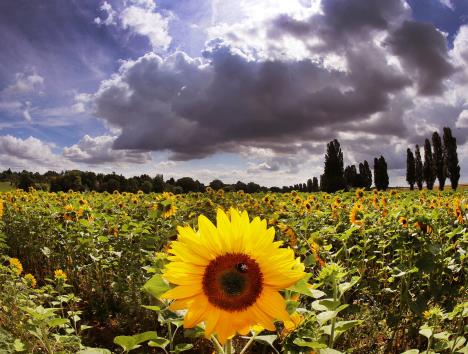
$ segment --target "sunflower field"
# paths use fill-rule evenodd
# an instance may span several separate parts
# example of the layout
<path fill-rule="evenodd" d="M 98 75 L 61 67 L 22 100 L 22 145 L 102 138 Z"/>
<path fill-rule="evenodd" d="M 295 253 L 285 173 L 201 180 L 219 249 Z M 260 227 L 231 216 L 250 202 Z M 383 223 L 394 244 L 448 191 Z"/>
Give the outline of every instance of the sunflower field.
<path fill-rule="evenodd" d="M 468 353 L 468 215 L 468 191 L 357 191 L 336 193 L 245 193 L 208 190 L 204 193 L 173 194 L 48 192 L 16 190 L 0 193 L 0 353 L 78 353 L 83 354 L 130 353 L 306 353 L 325 354 L 348 353 Z"/>

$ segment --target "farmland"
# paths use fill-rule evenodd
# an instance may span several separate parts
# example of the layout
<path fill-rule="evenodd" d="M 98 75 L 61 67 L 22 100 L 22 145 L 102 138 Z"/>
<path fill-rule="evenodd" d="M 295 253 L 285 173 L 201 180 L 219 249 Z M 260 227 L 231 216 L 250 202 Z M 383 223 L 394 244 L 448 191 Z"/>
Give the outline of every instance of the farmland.
<path fill-rule="evenodd" d="M 468 233 L 467 228 L 468 191 L 356 191 L 337 193 L 247 193 L 215 191 L 208 188 L 207 193 L 169 194 L 72 192 L 10 191 L 1 194 L 0 279 L 0 352 L 47 353 L 101 353 L 130 351 L 144 353 L 180 352 L 211 353 L 216 349 L 216 340 L 204 339 L 202 324 L 190 329 L 182 327 L 184 312 L 170 310 L 161 295 L 171 287 L 164 277 L 172 241 L 178 238 L 178 225 L 199 229 L 199 216 L 204 215 L 215 224 L 219 208 L 232 217 L 231 207 L 247 212 L 251 219 L 259 217 L 275 230 L 275 239 L 292 250 L 304 266 L 305 277 L 282 291 L 291 320 L 277 323 L 275 331 L 256 327 L 245 336 L 235 336 L 231 344 L 238 354 L 247 343 L 246 352 L 335 353 L 466 353 L 468 305 L 467 266 Z"/>

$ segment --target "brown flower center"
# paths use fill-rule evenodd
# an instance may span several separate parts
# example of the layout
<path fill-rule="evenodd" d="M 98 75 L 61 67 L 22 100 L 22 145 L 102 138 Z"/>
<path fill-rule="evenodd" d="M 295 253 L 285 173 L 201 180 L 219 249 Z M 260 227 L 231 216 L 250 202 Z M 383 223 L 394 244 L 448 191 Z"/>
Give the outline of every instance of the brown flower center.
<path fill-rule="evenodd" d="M 262 292 L 263 284 L 263 275 L 257 262 L 247 255 L 239 253 L 227 253 L 211 261 L 206 268 L 203 278 L 203 290 L 211 304 L 221 309 L 232 312 L 236 311 L 240 311 L 254 304 Z"/>

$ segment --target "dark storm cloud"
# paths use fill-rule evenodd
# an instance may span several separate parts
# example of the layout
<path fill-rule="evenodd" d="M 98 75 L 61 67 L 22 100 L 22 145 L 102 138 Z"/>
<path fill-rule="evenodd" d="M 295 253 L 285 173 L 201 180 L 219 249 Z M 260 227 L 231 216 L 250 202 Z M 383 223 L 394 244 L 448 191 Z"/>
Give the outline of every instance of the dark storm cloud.
<path fill-rule="evenodd" d="M 281 15 L 273 22 L 269 30 L 270 37 L 280 37 L 287 34 L 306 40 L 312 36 L 317 36 L 322 40 L 322 44 L 310 46 L 312 51 L 346 51 L 351 42 L 364 41 L 370 37 L 373 30 L 386 30 L 406 16 L 408 11 L 403 2 L 399 0 L 326 0 L 322 1 L 322 14 L 313 15 L 305 20 L 298 20 L 289 15 Z"/>
<path fill-rule="evenodd" d="M 454 73 L 454 67 L 449 63 L 447 45 L 444 36 L 431 24 L 421 23 L 410 21 L 405 21 L 402 26 L 390 35 L 388 42 L 394 54 L 398 55 L 403 61 L 409 74 L 414 72 L 418 87 L 419 92 L 424 95 L 440 94 L 443 90 L 443 81 Z"/>
<path fill-rule="evenodd" d="M 262 146 L 267 145 L 276 151 L 281 151 L 280 145 L 289 145 L 295 141 L 322 138 L 322 127 L 365 119 L 370 114 L 384 110 L 388 103 L 388 94 L 399 90 L 408 84 L 406 79 L 393 70 L 369 63 L 362 71 L 362 59 L 355 63 L 350 60 L 352 69 L 349 74 L 323 68 L 309 60 L 285 62 L 278 61 L 252 62 L 220 45 L 209 54 L 210 65 L 204 65 L 182 53 L 177 53 L 164 60 L 154 54 L 148 54 L 137 61 L 124 64 L 118 76 L 104 83 L 95 98 L 97 114 L 123 130 L 115 143 L 115 149 L 171 150 L 177 159 L 188 159 L 206 156 L 220 150 L 229 151 L 235 149 L 236 145 Z"/>
<path fill-rule="evenodd" d="M 400 0 L 349 0 L 345 1 L 325 0 L 322 4 L 323 13 L 301 20 L 284 15 L 272 20 L 267 26 L 267 41 L 277 42 L 289 36 L 299 39 L 308 49 L 312 57 L 299 60 L 279 58 L 262 59 L 247 57 L 233 43 L 227 44 L 221 39 L 211 41 L 204 53 L 204 57 L 195 59 L 180 51 L 162 58 L 151 52 L 137 60 L 125 62 L 116 74 L 103 83 L 94 97 L 96 114 L 112 126 L 119 128 L 120 133 L 114 144 L 114 148 L 150 151 L 169 151 L 175 161 L 202 158 L 220 151 L 238 153 L 249 147 L 268 149 L 278 156 L 299 154 L 310 150 L 310 154 L 321 154 L 317 146 L 335 137 L 341 132 L 359 132 L 365 134 L 351 148 L 367 143 L 369 148 L 361 153 L 379 155 L 382 151 L 382 143 L 415 135 L 414 128 L 409 128 L 404 116 L 414 107 L 413 98 L 405 89 L 414 85 L 425 95 L 441 93 L 444 82 L 454 70 L 449 61 L 444 37 L 432 26 L 403 20 L 408 17 L 409 8 Z M 338 54 L 346 67 L 324 65 L 322 61 L 312 58 L 316 55 Z M 289 164 L 266 159 L 264 165 L 251 168 L 264 170 Z M 389 161 L 399 169 L 402 161 L 396 148 L 389 152 Z M 241 40 L 246 33 L 239 32 L 232 35 Z M 309 44 L 309 38 L 319 39 L 319 44 Z M 403 63 L 404 71 L 395 61 L 395 55 Z"/>

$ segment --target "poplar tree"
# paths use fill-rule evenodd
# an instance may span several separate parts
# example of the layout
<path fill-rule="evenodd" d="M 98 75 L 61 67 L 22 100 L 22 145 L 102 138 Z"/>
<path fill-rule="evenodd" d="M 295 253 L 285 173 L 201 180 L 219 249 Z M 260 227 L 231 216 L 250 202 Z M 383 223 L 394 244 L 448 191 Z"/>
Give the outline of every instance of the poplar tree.
<path fill-rule="evenodd" d="M 414 190 L 415 178 L 415 161 L 413 153 L 409 147 L 407 150 L 407 163 L 406 180 L 410 186 L 410 190 Z"/>
<path fill-rule="evenodd" d="M 323 178 L 323 190 L 330 193 L 340 190 L 345 188 L 344 170 L 343 155 L 340 145 L 337 139 L 335 139 L 327 144 L 327 152 L 325 156 L 325 162 Z"/>
<path fill-rule="evenodd" d="M 313 184 L 312 179 L 309 178 L 307 181 L 307 192 L 312 192 L 313 190 Z"/>
<path fill-rule="evenodd" d="M 381 177 L 381 189 L 385 190 L 388 188 L 389 184 L 389 179 L 387 165 L 385 158 L 382 156 L 380 156 L 379 161 L 380 168 L 379 166 Z"/>
<path fill-rule="evenodd" d="M 366 159 L 364 162 L 364 187 L 366 188 L 370 188 L 372 184 L 372 173 L 369 165 Z"/>
<path fill-rule="evenodd" d="M 433 154 L 433 159 L 434 163 L 435 171 L 439 184 L 439 190 L 443 190 L 444 188 L 446 177 L 446 168 L 444 160 L 444 151 L 441 140 L 440 135 L 435 131 L 432 136 Z"/>
<path fill-rule="evenodd" d="M 319 190 L 319 185 L 317 177 L 313 177 L 312 184 L 312 191 L 314 192 L 318 192 Z"/>
<path fill-rule="evenodd" d="M 419 190 L 422 190 L 423 184 L 423 166 L 421 158 L 419 145 L 416 145 L 415 154 L 415 180 Z"/>
<path fill-rule="evenodd" d="M 375 158 L 374 161 L 374 181 L 375 187 L 379 190 L 385 190 L 387 189 L 389 184 L 389 180 L 387 168 L 387 164 L 384 157 L 380 155 L 380 158 Z"/>
<path fill-rule="evenodd" d="M 450 180 L 451 186 L 453 190 L 456 190 L 460 176 L 460 169 L 457 152 L 457 147 L 456 138 L 452 136 L 451 128 L 445 127 L 443 129 L 444 157 L 444 159 L 447 171 L 447 175 Z"/>
<path fill-rule="evenodd" d="M 428 190 L 432 190 L 436 178 L 435 173 L 434 163 L 432 153 L 431 145 L 429 139 L 425 139 L 424 152 L 424 161 L 423 170 L 424 180 L 426 181 L 426 185 Z"/>

